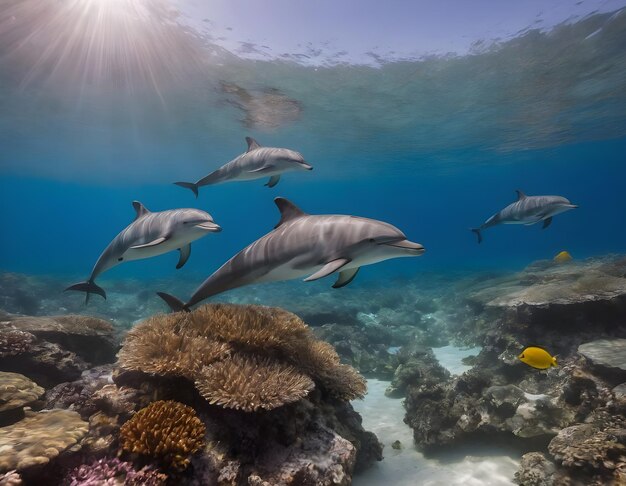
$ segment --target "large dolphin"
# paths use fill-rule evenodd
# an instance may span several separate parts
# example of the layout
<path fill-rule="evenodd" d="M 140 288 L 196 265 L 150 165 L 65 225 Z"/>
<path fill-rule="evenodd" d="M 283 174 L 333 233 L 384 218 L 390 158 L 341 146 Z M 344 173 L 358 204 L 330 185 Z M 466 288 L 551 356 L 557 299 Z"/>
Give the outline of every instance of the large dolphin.
<path fill-rule="evenodd" d="M 170 210 L 159 212 L 152 212 L 147 209 L 138 201 L 133 201 L 133 206 L 136 211 L 136 217 L 134 221 L 117 235 L 104 250 L 98 259 L 87 281 L 74 284 L 66 289 L 86 292 L 86 303 L 91 293 L 95 293 L 106 299 L 106 292 L 94 282 L 99 275 L 112 268 L 124 262 L 152 257 L 178 249 L 181 254 L 176 268 L 180 269 L 184 265 L 190 256 L 192 242 L 211 232 L 218 232 L 222 230 L 213 220 L 210 214 L 200 210 L 187 208 Z"/>
<path fill-rule="evenodd" d="M 517 190 L 518 199 L 517 200 L 489 218 L 478 228 L 470 229 L 477 235 L 478 243 L 482 242 L 481 230 L 501 224 L 517 224 L 532 225 L 540 221 L 544 222 L 542 228 L 543 230 L 551 224 L 553 216 L 578 207 L 565 198 L 560 196 L 528 196 L 521 191 Z"/>
<path fill-rule="evenodd" d="M 230 181 L 241 181 L 252 180 L 269 177 L 268 181 L 265 185 L 271 188 L 279 182 L 281 174 L 289 171 L 302 170 L 312 170 L 312 166 L 308 164 L 300 153 L 286 148 L 261 147 L 252 137 L 245 137 L 248 147 L 247 151 L 208 175 L 194 183 L 188 182 L 175 182 L 176 185 L 192 190 L 198 198 L 198 187 Z"/>
<path fill-rule="evenodd" d="M 287 280 L 305 277 L 304 281 L 313 281 L 338 272 L 338 277 L 332 288 L 344 287 L 354 279 L 360 267 L 393 258 L 421 255 L 425 250 L 422 245 L 409 241 L 399 229 L 385 222 L 347 215 L 308 215 L 285 198 L 276 198 L 275 202 L 281 214 L 281 218 L 275 229 L 239 252 L 205 280 L 186 303 L 168 294 L 158 293 L 174 311 L 185 310 L 209 297 L 234 288 L 256 283 Z"/>

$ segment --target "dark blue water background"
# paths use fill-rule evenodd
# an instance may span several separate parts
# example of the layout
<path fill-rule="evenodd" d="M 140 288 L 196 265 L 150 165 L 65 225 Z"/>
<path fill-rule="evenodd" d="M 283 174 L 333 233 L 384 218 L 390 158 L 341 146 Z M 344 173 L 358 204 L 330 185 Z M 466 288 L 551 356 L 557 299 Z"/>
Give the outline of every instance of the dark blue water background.
<path fill-rule="evenodd" d="M 277 195 L 289 198 L 309 213 L 353 214 L 385 220 L 401 228 L 410 239 L 422 243 L 428 252 L 419 258 L 393 260 L 367 267 L 351 285 L 356 286 L 397 276 L 414 277 L 429 271 L 516 269 L 538 259 L 551 258 L 561 250 L 567 250 L 577 259 L 613 252 L 623 252 L 626 245 L 626 199 L 624 191 L 626 180 L 626 140 L 590 142 L 522 153 L 524 162 L 516 163 L 516 154 L 509 154 L 501 160 L 485 154 L 485 164 L 465 164 L 461 154 L 454 169 L 444 172 L 432 169 L 426 161 L 420 162 L 418 153 L 411 169 L 381 175 L 334 180 L 316 178 L 316 172 L 286 175 L 275 189 L 263 188 L 263 181 L 232 183 L 202 189 L 198 200 L 189 192 L 170 184 L 170 180 L 148 185 L 126 184 L 122 177 L 119 185 L 70 183 L 35 177 L 4 176 L 0 180 L 0 205 L 2 209 L 2 229 L 0 269 L 18 272 L 67 276 L 68 283 L 87 276 L 104 246 L 135 217 L 130 202 L 136 198 L 154 211 L 177 207 L 198 207 L 208 211 L 224 229 L 222 233 L 208 236 L 193 244 L 192 257 L 183 269 L 176 271 L 177 253 L 122 265 L 108 272 L 103 279 L 172 277 L 198 283 L 239 250 L 272 229 L 279 217 L 272 200 Z M 557 194 L 567 197 L 581 208 L 556 216 L 551 227 L 542 231 L 540 226 L 503 226 L 485 230 L 483 244 L 479 246 L 467 228 L 478 225 L 494 212 L 512 202 L 518 187 L 528 194 Z M 220 165 L 225 160 L 206 160 L 206 173 Z M 341 164 L 342 160 L 317 160 L 326 168 Z M 284 145 L 298 148 L 298 140 L 285 140 Z M 392 161 L 380 160 L 379 164 L 393 166 Z M 306 157 L 313 162 L 315 153 Z"/>

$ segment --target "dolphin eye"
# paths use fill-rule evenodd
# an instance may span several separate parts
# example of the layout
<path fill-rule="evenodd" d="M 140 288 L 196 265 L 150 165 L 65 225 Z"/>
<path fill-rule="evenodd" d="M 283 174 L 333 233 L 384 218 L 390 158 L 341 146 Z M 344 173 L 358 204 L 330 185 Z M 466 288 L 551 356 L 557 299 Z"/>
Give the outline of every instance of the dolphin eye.
<path fill-rule="evenodd" d="M 375 239 L 374 238 L 370 238 L 368 241 L 371 243 L 374 243 L 375 241 Z"/>

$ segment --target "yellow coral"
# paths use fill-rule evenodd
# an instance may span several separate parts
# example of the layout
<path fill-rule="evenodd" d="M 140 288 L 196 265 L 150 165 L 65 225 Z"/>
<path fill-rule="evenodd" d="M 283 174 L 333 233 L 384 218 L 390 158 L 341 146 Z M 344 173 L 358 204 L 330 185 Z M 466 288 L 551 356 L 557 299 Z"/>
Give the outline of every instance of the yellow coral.
<path fill-rule="evenodd" d="M 218 362 L 204 368 L 196 382 L 197 389 L 210 403 L 229 408 L 244 410 L 248 412 L 264 409 L 268 410 L 297 401 L 305 396 L 315 387 L 312 380 L 292 366 L 268 359 L 237 354 L 232 356 L 229 360 Z"/>
<path fill-rule="evenodd" d="M 192 408 L 178 402 L 169 400 L 170 401 L 157 401 L 142 409 L 123 425 L 120 430 L 120 438 L 122 449 L 129 452 L 142 454 L 150 456 L 176 469 L 181 470 L 186 468 L 189 462 L 189 456 L 199 450 L 204 443 L 205 427 Z"/>

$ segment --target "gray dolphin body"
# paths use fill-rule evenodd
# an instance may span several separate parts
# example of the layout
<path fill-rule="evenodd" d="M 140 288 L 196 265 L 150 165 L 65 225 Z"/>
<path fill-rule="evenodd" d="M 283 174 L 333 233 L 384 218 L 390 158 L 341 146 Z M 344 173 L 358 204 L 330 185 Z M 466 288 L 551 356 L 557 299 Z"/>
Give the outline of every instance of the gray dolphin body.
<path fill-rule="evenodd" d="M 208 175 L 194 183 L 186 182 L 175 182 L 176 185 L 192 190 L 197 198 L 199 187 L 231 181 L 246 181 L 269 177 L 268 181 L 265 185 L 271 188 L 279 182 L 281 174 L 291 171 L 302 170 L 312 170 L 312 166 L 307 163 L 299 152 L 284 148 L 261 147 L 253 138 L 245 137 L 248 147 L 247 151 Z"/>
<path fill-rule="evenodd" d="M 117 235 L 104 250 L 98 259 L 87 281 L 74 284 L 66 289 L 86 292 L 86 303 L 91 293 L 95 293 L 106 299 L 106 292 L 94 282 L 98 276 L 111 268 L 128 261 L 148 258 L 166 253 L 176 249 L 180 250 L 180 257 L 176 269 L 181 268 L 186 262 L 190 255 L 192 242 L 211 232 L 218 232 L 222 230 L 207 212 L 191 208 L 169 210 L 160 212 L 150 212 L 139 201 L 134 201 L 133 206 L 136 211 L 136 217 L 134 221 Z"/>
<path fill-rule="evenodd" d="M 578 207 L 565 198 L 560 196 L 528 196 L 518 189 L 518 200 L 503 209 L 489 218 L 478 228 L 470 229 L 477 235 L 478 243 L 482 242 L 481 230 L 502 224 L 517 224 L 532 225 L 540 221 L 544 222 L 542 229 L 546 228 L 551 224 L 553 216 Z"/>
<path fill-rule="evenodd" d="M 209 297 L 234 288 L 256 283 L 287 280 L 305 277 L 305 281 L 316 280 L 338 272 L 338 277 L 333 287 L 338 288 L 349 284 L 355 277 L 360 267 L 393 258 L 421 255 L 425 251 L 422 245 L 408 241 L 406 237 L 400 230 L 385 222 L 353 216 L 335 215 L 308 215 L 284 198 L 276 198 L 275 202 L 281 213 L 280 221 L 274 230 L 245 248 L 229 260 L 202 283 L 186 304 L 166 293 L 158 293 L 174 311 L 187 310 L 192 306 Z"/>

